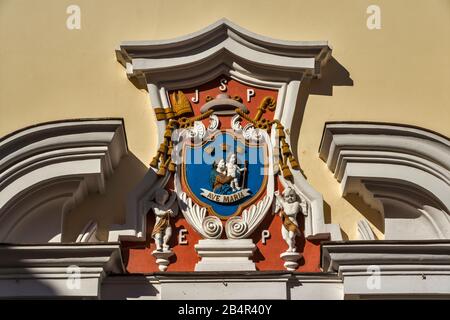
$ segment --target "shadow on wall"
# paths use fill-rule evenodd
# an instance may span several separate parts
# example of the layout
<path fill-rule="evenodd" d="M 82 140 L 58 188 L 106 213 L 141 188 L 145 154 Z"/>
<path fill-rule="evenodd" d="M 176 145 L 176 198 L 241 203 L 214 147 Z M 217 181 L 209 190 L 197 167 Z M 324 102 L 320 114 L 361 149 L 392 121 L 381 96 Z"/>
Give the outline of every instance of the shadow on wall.
<path fill-rule="evenodd" d="M 330 59 L 322 70 L 322 77 L 319 79 L 313 79 L 309 81 L 302 81 L 300 88 L 294 115 L 294 123 L 299 124 L 290 130 L 292 154 L 298 155 L 298 145 L 300 130 L 309 95 L 313 95 L 332 96 L 334 86 L 353 86 L 354 84 L 352 79 L 351 79 L 349 71 L 333 57 Z M 325 224 L 331 224 L 331 209 L 328 203 L 324 202 L 323 206 L 324 208 Z M 348 240 L 348 236 L 341 228 L 341 232 L 344 240 Z M 303 175 L 307 180 L 307 177 L 302 170 Z"/>
<path fill-rule="evenodd" d="M 319 95 L 332 96 L 334 86 L 353 86 L 353 81 L 350 77 L 350 74 L 347 69 L 343 66 L 333 57 L 327 62 L 327 63 L 322 72 L 322 77 L 319 79 L 312 79 L 310 86 L 310 94 Z"/>
<path fill-rule="evenodd" d="M 102 241 L 108 241 L 108 232 L 110 225 L 117 224 L 125 224 L 126 201 L 128 193 L 140 182 L 148 171 L 148 167 L 143 164 L 133 153 L 129 152 L 121 160 L 119 164 L 106 182 L 106 190 L 105 194 L 89 194 L 87 198 L 70 212 L 66 217 L 63 227 L 63 237 L 62 242 L 74 242 L 81 231 L 88 224 L 90 220 L 94 220 L 98 222 L 97 238 Z"/>
<path fill-rule="evenodd" d="M 331 208 L 329 204 L 325 201 L 323 201 L 324 222 L 326 224 L 332 224 L 331 215 Z M 347 233 L 341 228 L 342 240 L 346 241 L 349 240 L 349 237 Z"/>
<path fill-rule="evenodd" d="M 346 194 L 343 198 L 354 207 L 357 211 L 383 234 L 385 233 L 385 228 L 384 223 L 383 214 L 377 210 L 367 205 L 361 197 L 356 194 Z M 329 204 L 325 200 L 323 205 L 324 211 L 324 220 L 326 224 L 331 224 L 331 209 Z M 343 240 L 350 240 L 348 235 L 345 231 L 341 229 Z"/>
<path fill-rule="evenodd" d="M 114 276 L 111 276 L 105 279 L 101 287 L 101 296 L 102 300 L 117 300 L 138 299 L 144 297 L 155 297 L 160 296 L 160 292 L 152 283 L 151 285 L 145 275 L 134 275 L 127 278 L 128 281 L 126 285 L 120 287 L 120 290 L 117 290 L 117 284 L 114 280 Z"/>
<path fill-rule="evenodd" d="M 334 86 L 353 86 L 353 81 L 350 77 L 350 74 L 346 68 L 342 66 L 339 62 L 332 57 L 325 66 L 322 71 L 322 77 L 319 79 L 313 79 L 309 81 L 302 81 L 300 88 L 294 115 L 294 123 L 300 124 L 291 129 L 291 146 L 293 153 L 298 155 L 298 140 L 301 126 L 309 95 L 313 95 L 332 96 Z"/>
<path fill-rule="evenodd" d="M 33 272 L 26 266 L 26 262 L 10 258 L 18 256 L 18 252 L 13 245 L 4 244 L 0 244 L 0 249 L 2 257 L 2 269 L 10 269 L 10 275 L 6 274 L 0 281 L 0 299 L 5 300 L 22 300 L 37 299 L 38 297 L 41 299 L 48 299 L 58 296 L 58 292 L 47 279 L 41 279 L 36 277 Z M 13 276 L 16 269 L 20 272 L 20 278 L 14 278 Z M 7 258 L 12 261 L 8 263 Z"/>
<path fill-rule="evenodd" d="M 384 234 L 385 232 L 384 219 L 383 214 L 378 211 L 379 210 L 374 209 L 366 204 L 362 198 L 356 194 L 352 193 L 344 196 L 345 201 L 346 200 L 357 210 L 374 226 L 382 233 Z"/>

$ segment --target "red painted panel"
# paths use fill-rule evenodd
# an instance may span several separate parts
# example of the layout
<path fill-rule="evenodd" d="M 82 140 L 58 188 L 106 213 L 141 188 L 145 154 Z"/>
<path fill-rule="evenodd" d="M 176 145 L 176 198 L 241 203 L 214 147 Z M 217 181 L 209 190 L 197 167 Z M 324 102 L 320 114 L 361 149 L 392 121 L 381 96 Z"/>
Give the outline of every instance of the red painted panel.
<path fill-rule="evenodd" d="M 219 77 L 206 84 L 201 85 L 193 88 L 181 89 L 190 102 L 194 112 L 194 115 L 199 115 L 201 106 L 205 105 L 207 96 L 215 98 L 217 95 L 225 93 L 231 97 L 238 96 L 243 99 L 243 103 L 250 111 L 249 115 L 252 119 L 256 114 L 258 108 L 263 98 L 267 96 L 273 97 L 275 100 L 277 99 L 278 91 L 274 90 L 252 87 L 237 81 L 228 77 L 222 76 L 224 77 Z M 227 79 L 227 91 L 223 92 L 219 90 L 220 82 L 221 79 Z M 250 102 L 246 102 L 247 93 L 247 89 L 254 89 L 255 93 L 255 96 L 251 98 Z M 264 118 L 272 120 L 274 116 L 274 112 L 268 110 L 263 116 Z M 195 90 L 199 89 L 199 103 L 193 103 L 191 98 L 195 97 Z M 230 128 L 229 123 L 231 121 L 222 121 L 222 128 L 225 129 Z M 246 125 L 246 121 L 242 121 L 242 125 Z M 231 118 L 231 116 L 222 116 L 225 118 Z M 204 120 L 205 126 L 208 122 L 208 120 Z M 169 91 L 170 96 L 174 91 Z"/>
<path fill-rule="evenodd" d="M 277 215 L 268 214 L 257 230 L 253 234 L 252 238 L 257 247 L 254 257 L 257 269 L 263 271 L 268 271 L 285 270 L 283 263 L 279 255 L 287 249 L 287 245 L 281 235 L 281 218 Z M 174 271 L 194 271 L 194 268 L 199 259 L 194 246 L 201 238 L 190 226 L 184 218 L 181 213 L 172 225 L 173 235 L 170 244 L 175 254 L 171 259 L 167 272 Z M 150 212 L 147 219 L 147 242 L 123 242 L 122 245 L 126 258 L 126 263 L 127 271 L 131 273 L 144 273 L 159 272 L 155 258 L 150 254 L 155 248 L 154 240 L 150 237 L 154 223 L 154 214 Z M 300 265 L 297 271 L 302 272 L 320 272 L 320 242 L 324 240 L 305 240 L 303 236 L 297 238 L 297 248 L 299 252 L 303 252 L 304 258 L 300 261 Z M 178 242 L 178 234 L 180 229 L 187 229 L 186 239 L 188 240 L 188 245 L 180 245 Z M 261 240 L 261 234 L 264 229 L 270 230 L 270 237 L 264 246 Z M 303 221 L 299 220 L 299 225 L 303 225 Z"/>
<path fill-rule="evenodd" d="M 282 238 L 281 231 L 282 226 L 281 219 L 277 214 L 268 213 L 264 220 L 252 236 L 253 240 L 257 247 L 254 259 L 257 269 L 262 271 L 273 270 L 285 270 L 280 255 L 287 249 L 287 245 Z M 256 94 L 250 102 L 246 102 L 247 89 L 251 87 L 228 77 L 220 77 L 196 88 L 182 89 L 183 92 L 191 102 L 195 115 L 200 114 L 200 108 L 206 101 L 207 96 L 215 97 L 222 92 L 219 89 L 221 79 L 226 78 L 228 87 L 226 93 L 231 96 L 240 96 L 250 112 L 250 117 L 254 117 L 261 100 L 268 95 L 277 99 L 277 91 L 258 88 L 253 88 Z M 172 222 L 173 233 L 170 245 L 175 254 L 172 258 L 166 272 L 177 271 L 194 271 L 195 265 L 199 259 L 194 247 L 201 237 L 188 225 L 181 212 Z M 149 211 L 147 222 L 147 242 L 123 242 L 122 246 L 128 272 L 133 273 L 149 273 L 159 271 L 155 258 L 150 254 L 155 248 L 154 240 L 150 237 L 155 219 L 153 213 Z M 303 258 L 297 271 L 302 272 L 320 272 L 320 240 L 307 240 L 303 236 L 297 238 L 297 250 L 303 253 Z M 181 229 L 187 229 L 186 238 L 189 244 L 183 245 L 178 244 L 178 234 Z M 264 245 L 261 240 L 261 232 L 266 229 L 270 231 L 270 237 Z M 191 99 L 195 94 L 197 88 L 200 93 L 200 101 L 196 104 L 192 103 Z M 274 113 L 269 110 L 262 116 L 267 119 L 273 119 Z M 226 122 L 222 120 L 222 129 L 228 128 L 230 121 L 226 118 Z M 299 225 L 303 227 L 303 216 L 298 214 Z M 173 190 L 173 178 L 166 187 Z M 276 189 L 282 189 L 281 183 L 277 182 Z M 208 120 L 204 120 L 206 125 Z M 230 116 L 226 117 L 231 120 Z"/>
<path fill-rule="evenodd" d="M 254 257 L 257 269 L 263 271 L 267 271 L 286 270 L 283 266 L 283 262 L 280 258 L 280 254 L 286 250 L 287 246 L 281 236 L 281 219 L 276 215 L 268 215 L 259 228 L 253 235 L 253 239 L 257 244 L 257 250 Z M 194 271 L 195 265 L 199 259 L 194 247 L 200 238 L 196 232 L 191 228 L 184 218 L 180 218 L 175 223 L 173 229 L 174 233 L 171 245 L 175 254 L 171 259 L 171 263 L 168 267 L 167 272 L 174 271 Z M 154 240 L 150 236 L 153 226 L 154 221 L 153 214 L 148 214 L 148 230 L 147 239 L 152 239 L 144 243 L 136 242 L 123 242 L 122 246 L 126 257 L 126 267 L 128 272 L 133 273 L 150 273 L 159 271 L 155 258 L 150 254 L 155 248 Z M 297 245 L 298 251 L 303 253 L 304 258 L 300 261 L 300 265 L 297 271 L 302 272 L 320 272 L 320 244 L 321 240 L 306 240 L 303 238 L 297 238 Z M 178 234 L 179 230 L 184 228 L 188 230 L 186 237 L 188 241 L 188 245 L 178 245 Z M 261 238 L 261 231 L 267 228 L 271 235 L 264 246 L 262 243 Z"/>

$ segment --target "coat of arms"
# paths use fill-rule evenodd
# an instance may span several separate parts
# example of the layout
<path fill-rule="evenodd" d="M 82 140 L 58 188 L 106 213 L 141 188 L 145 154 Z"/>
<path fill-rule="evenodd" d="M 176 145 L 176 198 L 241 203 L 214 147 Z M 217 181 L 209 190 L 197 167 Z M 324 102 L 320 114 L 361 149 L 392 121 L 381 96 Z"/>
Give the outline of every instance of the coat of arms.
<path fill-rule="evenodd" d="M 207 207 L 210 212 L 223 219 L 240 214 L 244 207 L 252 203 L 262 192 L 267 183 L 267 177 L 264 165 L 267 161 L 267 144 L 262 142 L 252 143 L 245 140 L 242 136 L 234 134 L 232 130 L 228 132 L 219 130 L 206 138 L 206 140 L 198 144 L 185 144 L 183 155 L 184 163 L 181 170 L 184 183 L 189 194 L 197 201 Z M 195 159 L 203 159 L 197 163 Z"/>
<path fill-rule="evenodd" d="M 200 258 L 193 269 L 197 271 L 238 270 L 279 269 L 273 259 L 273 251 L 265 249 L 287 247 L 285 251 L 279 256 L 288 270 L 296 270 L 300 258 L 298 237 L 317 239 L 327 238 L 330 234 L 340 240 L 338 225 L 326 226 L 323 214 L 323 198 L 304 178 L 290 144 L 296 149 L 299 130 L 311 83 L 322 76 L 322 69 L 331 58 L 331 49 L 326 42 L 299 42 L 281 41 L 256 35 L 226 20 L 221 20 L 199 32 L 168 41 L 125 42 L 117 52 L 118 59 L 126 69 L 127 74 L 136 86 L 147 90 L 156 116 L 159 148 L 150 165 L 152 169 L 133 194 L 129 206 L 129 212 L 138 215 L 127 220 L 139 239 L 145 238 L 148 208 L 152 208 L 155 217 L 153 237 L 159 246 L 154 254 L 160 269 L 167 265 L 171 246 L 175 255 L 181 257 L 175 263 L 180 271 L 187 262 L 184 257 L 194 250 Z M 158 193 L 158 189 L 165 189 L 167 193 L 176 195 L 176 201 L 170 203 L 165 193 Z M 267 259 L 253 262 L 253 254 L 256 250 Z M 322 82 L 327 87 L 333 84 Z"/>
<path fill-rule="evenodd" d="M 226 93 L 220 93 L 215 98 L 208 96 L 205 103 L 195 110 L 191 106 L 189 100 L 182 91 L 178 90 L 170 93 L 171 108 L 157 109 L 156 113 L 159 119 L 168 119 L 164 140 L 151 164 L 160 176 L 165 176 L 169 173 L 174 173 L 174 187 L 180 199 L 180 208 L 187 221 L 205 238 L 222 238 L 224 228 L 228 239 L 243 239 L 248 237 L 257 227 L 272 206 L 275 193 L 275 176 L 279 171 L 285 179 L 290 179 L 292 175 L 290 168 L 298 169 L 298 165 L 285 139 L 284 129 L 279 121 L 266 118 L 264 114 L 274 112 L 277 100 L 272 96 L 263 97 L 258 106 L 250 111 L 240 96 L 231 96 Z"/>

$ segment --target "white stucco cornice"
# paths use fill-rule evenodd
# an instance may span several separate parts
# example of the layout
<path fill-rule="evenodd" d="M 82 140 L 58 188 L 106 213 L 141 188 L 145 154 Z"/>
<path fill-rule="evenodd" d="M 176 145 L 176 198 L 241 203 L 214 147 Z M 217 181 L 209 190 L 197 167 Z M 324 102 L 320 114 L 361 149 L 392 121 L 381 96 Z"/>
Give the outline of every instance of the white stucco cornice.
<path fill-rule="evenodd" d="M 321 159 L 325 161 L 337 180 L 341 183 L 342 196 L 352 193 L 359 194 L 367 204 L 381 212 L 385 220 L 385 239 L 450 239 L 450 169 L 450 140 L 433 132 L 410 126 L 378 123 L 328 123 L 325 127 L 319 152 Z"/>
<path fill-rule="evenodd" d="M 338 272 L 345 266 L 359 266 L 362 268 L 372 265 L 384 266 L 395 265 L 445 265 L 450 272 L 450 241 L 446 240 L 402 241 L 353 241 L 327 242 L 322 245 L 322 267 L 325 272 Z"/>
<path fill-rule="evenodd" d="M 18 243 L 51 241 L 56 242 L 61 240 L 62 219 L 90 192 L 105 192 L 105 181 L 113 172 L 127 150 L 123 121 L 119 119 L 101 119 L 97 120 L 71 120 L 41 124 L 21 130 L 7 136 L 0 140 L 0 242 L 13 242 Z M 27 228 L 32 227 L 40 232 L 29 233 Z M 38 226 L 32 221 L 40 221 Z M 46 216 L 39 220 L 38 215 Z M 45 221 L 50 218 L 51 224 Z"/>
<path fill-rule="evenodd" d="M 141 41 L 123 41 L 116 51 L 117 59 L 127 70 L 128 77 L 139 77 L 145 75 L 158 79 L 158 72 L 179 71 L 188 72 L 194 68 L 207 69 L 216 66 L 220 62 L 230 65 L 234 62 L 251 65 L 263 70 L 273 72 L 277 71 L 306 73 L 315 77 L 319 77 L 321 73 L 321 68 L 331 56 L 331 49 L 327 41 L 288 41 L 278 40 L 256 34 L 240 27 L 226 19 L 221 19 L 215 23 L 197 32 L 169 40 Z"/>
<path fill-rule="evenodd" d="M 335 174 L 338 181 L 343 180 L 339 169 L 342 164 L 339 157 L 342 151 L 353 149 L 377 150 L 382 151 L 415 155 L 419 158 L 424 159 L 428 159 L 445 169 L 450 171 L 450 157 L 448 157 L 450 150 L 450 140 L 438 134 L 419 128 L 410 126 L 378 123 L 370 123 L 343 122 L 339 123 L 328 123 L 325 127 L 319 152 L 321 157 Z M 450 179 L 450 174 L 445 175 Z"/>
<path fill-rule="evenodd" d="M 267 271 L 239 272 L 204 272 L 183 272 L 157 273 L 145 275 L 130 275 L 107 277 L 103 282 L 102 292 L 105 299 L 123 299 L 133 295 L 137 290 L 140 294 L 139 299 L 172 300 L 212 300 L 223 299 L 228 300 L 251 299 L 255 300 L 276 299 L 308 300 L 315 299 L 342 299 L 342 281 L 336 273 L 274 272 Z"/>
<path fill-rule="evenodd" d="M 450 294 L 450 242 L 446 240 L 429 240 L 427 241 L 362 241 L 330 242 L 322 244 L 322 269 L 327 272 L 336 272 L 343 280 L 344 297 L 348 299 L 357 298 L 375 298 L 379 297 L 386 298 L 392 297 L 397 298 L 443 297 L 448 298 Z"/>
<path fill-rule="evenodd" d="M 125 270 L 122 260 L 120 247 L 119 243 L 97 243 L 95 244 L 40 244 L 28 245 L 0 244 L 0 297 L 15 298 L 25 298 L 29 297 L 40 298 L 91 298 L 96 299 L 100 297 L 101 282 L 108 274 L 123 274 Z"/>

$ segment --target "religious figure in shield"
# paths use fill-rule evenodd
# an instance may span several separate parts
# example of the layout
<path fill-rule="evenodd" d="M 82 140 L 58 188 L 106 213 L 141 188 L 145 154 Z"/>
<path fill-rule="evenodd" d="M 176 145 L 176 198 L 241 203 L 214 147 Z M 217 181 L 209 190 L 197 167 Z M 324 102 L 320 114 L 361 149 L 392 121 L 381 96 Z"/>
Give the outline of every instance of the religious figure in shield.
<path fill-rule="evenodd" d="M 242 189 L 239 185 L 239 179 L 241 175 L 242 172 L 246 171 L 246 168 L 242 168 L 237 165 L 236 162 L 237 158 L 235 154 L 234 153 L 230 155 L 229 160 L 226 165 L 227 169 L 227 176 L 231 177 L 232 179 L 230 185 L 234 192 L 235 191 Z"/>
<path fill-rule="evenodd" d="M 212 166 L 211 175 L 210 181 L 213 192 L 217 194 L 231 194 L 242 189 L 244 181 L 243 177 L 246 170 L 246 167 L 241 168 L 236 162 L 237 160 L 236 156 L 233 152 L 226 163 L 224 159 L 220 159 L 218 162 L 214 162 Z"/>

